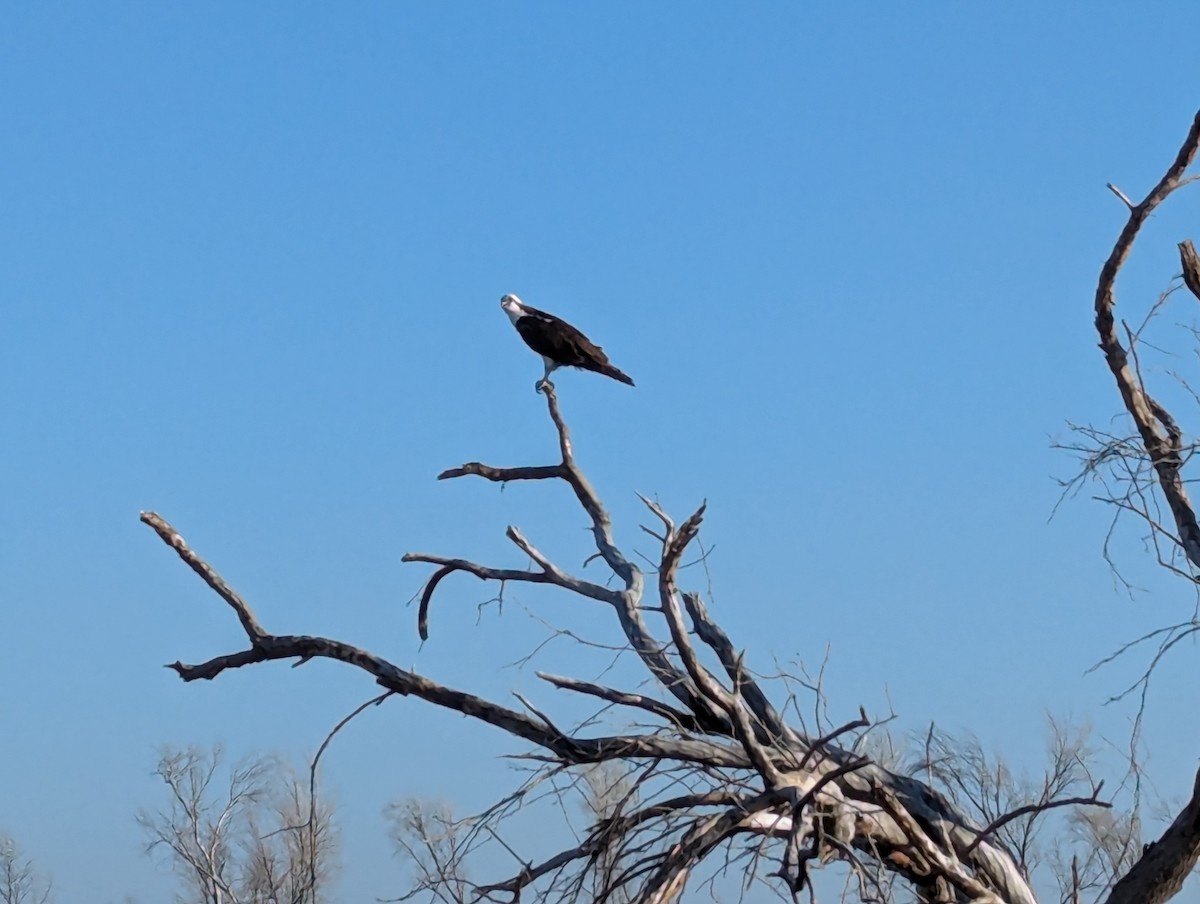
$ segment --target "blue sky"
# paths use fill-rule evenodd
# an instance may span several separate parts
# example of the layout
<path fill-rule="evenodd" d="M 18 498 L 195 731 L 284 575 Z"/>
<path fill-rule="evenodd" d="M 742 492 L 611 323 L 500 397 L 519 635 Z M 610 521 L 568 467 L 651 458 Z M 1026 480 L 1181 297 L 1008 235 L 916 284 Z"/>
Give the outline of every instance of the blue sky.
<path fill-rule="evenodd" d="M 251 600 L 269 629 L 355 641 L 453 685 L 503 699 L 521 689 L 551 708 L 568 705 L 511 663 L 545 635 L 517 606 L 476 619 L 479 585 L 447 581 L 430 643 L 419 650 L 410 598 L 429 570 L 399 563 L 409 549 L 522 565 L 502 531 L 510 522 L 566 564 L 587 555 L 581 517 L 557 488 L 434 481 L 440 469 L 474 458 L 505 464 L 550 461 L 553 437 L 533 385 L 541 369 L 497 306 L 505 291 L 566 317 L 601 342 L 637 389 L 576 372 L 557 379 L 581 460 L 613 508 L 621 542 L 648 552 L 636 490 L 682 515 L 707 497 L 716 613 L 755 663 L 831 656 L 827 679 L 835 710 L 898 711 L 902 725 L 972 730 L 1022 763 L 1036 763 L 1045 710 L 1088 718 L 1119 741 L 1130 713 L 1100 704 L 1135 674 L 1135 662 L 1084 678 L 1084 669 L 1123 640 L 1192 611 L 1189 591 L 1156 575 L 1131 531 L 1119 549 L 1146 592 L 1130 602 L 1100 558 L 1109 512 L 1082 497 L 1046 523 L 1071 461 L 1049 447 L 1067 420 L 1106 422 L 1119 405 L 1089 324 L 1094 279 L 1124 216 L 1106 180 L 1139 198 L 1171 159 L 1199 103 L 1194 48 L 1200 9 L 1188 4 L 701 4 L 47 4 L 9 8 L 0 35 L 0 285 L 3 442 L 0 446 L 0 690 L 0 824 L 55 876 L 60 901 L 165 898 L 171 880 L 142 856 L 133 811 L 159 799 L 151 774 L 158 744 L 223 741 L 233 750 L 309 755 L 340 716 L 375 693 L 369 680 L 335 665 L 257 668 L 188 687 L 160 666 L 240 648 L 236 622 L 136 518 L 140 508 L 160 511 Z M 363 716 L 330 751 L 327 772 L 348 840 L 346 899 L 395 893 L 401 873 L 384 840 L 383 804 L 419 792 L 478 807 L 512 778 L 495 756 L 520 747 L 462 719 L 404 700 Z M 1151 775 L 1165 796 L 1190 788 L 1196 729 L 1169 714 L 1191 708 L 1192 649 L 1166 663 L 1150 709 Z M 1147 226 L 1119 296 L 1132 312 L 1166 286 L 1197 212 L 1195 195 L 1178 197 Z M 549 594 L 515 595 L 543 618 L 613 637 L 603 614 Z M 556 642 L 537 666 L 591 678 L 600 666 Z"/>

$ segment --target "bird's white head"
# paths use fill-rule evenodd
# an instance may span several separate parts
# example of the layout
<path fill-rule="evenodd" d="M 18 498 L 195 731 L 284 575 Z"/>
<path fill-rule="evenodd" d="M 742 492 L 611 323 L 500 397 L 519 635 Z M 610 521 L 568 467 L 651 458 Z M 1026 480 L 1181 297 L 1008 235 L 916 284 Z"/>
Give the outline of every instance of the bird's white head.
<path fill-rule="evenodd" d="M 521 301 L 517 296 L 510 294 L 506 294 L 501 298 L 500 306 L 514 323 L 525 314 Z"/>

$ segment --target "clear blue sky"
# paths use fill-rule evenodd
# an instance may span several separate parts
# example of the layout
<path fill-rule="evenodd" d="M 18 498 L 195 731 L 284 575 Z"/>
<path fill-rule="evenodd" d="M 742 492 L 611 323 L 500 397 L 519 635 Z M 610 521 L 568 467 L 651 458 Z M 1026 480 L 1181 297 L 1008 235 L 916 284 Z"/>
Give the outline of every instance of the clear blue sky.
<path fill-rule="evenodd" d="M 1129 713 L 1099 706 L 1133 674 L 1134 663 L 1085 678 L 1082 670 L 1121 641 L 1191 611 L 1186 589 L 1156 577 L 1130 534 L 1122 548 L 1131 571 L 1152 591 L 1129 603 L 1100 558 L 1108 511 L 1082 498 L 1046 524 L 1069 460 L 1048 448 L 1067 420 L 1106 422 L 1119 403 L 1090 331 L 1089 306 L 1097 272 L 1124 215 L 1106 180 L 1139 197 L 1168 164 L 1200 101 L 1195 51 L 1200 6 L 1078 2 L 985 4 L 312 4 L 50 3 L 9 7 L 0 34 L 0 404 L 0 637 L 0 821 L 55 878 L 60 901 L 164 900 L 171 881 L 143 857 L 132 812 L 159 799 L 150 774 L 157 744 L 224 741 L 234 750 L 309 755 L 336 720 L 375 692 L 364 676 L 330 664 L 262 667 L 186 687 L 161 665 L 231 651 L 244 642 L 230 613 L 136 520 L 139 509 L 159 510 L 251 600 L 270 630 L 340 636 L 463 688 L 502 698 L 521 688 L 554 713 L 566 703 L 510 663 L 544 634 L 516 605 L 474 623 L 479 584 L 450 580 L 423 651 L 407 601 L 429 572 L 399 562 L 413 548 L 521 566 L 502 529 L 510 522 L 571 566 L 587 553 L 581 517 L 555 488 L 434 482 L 438 470 L 474 458 L 510 464 L 550 461 L 553 440 L 533 384 L 541 369 L 497 307 L 505 291 L 566 317 L 601 342 L 637 389 L 572 371 L 557 380 L 582 461 L 613 507 L 622 543 L 648 551 L 636 490 L 682 515 L 706 496 L 717 614 L 757 665 L 832 655 L 827 678 L 836 711 L 897 709 L 905 729 L 938 720 L 1034 763 L 1046 710 L 1089 717 L 1119 741 Z M 395 893 L 400 872 L 384 840 L 383 803 L 418 792 L 477 807 L 512 778 L 495 756 L 521 747 L 459 718 L 404 700 L 365 715 L 330 750 L 327 773 L 345 825 L 348 901 Z M 1189 788 L 1198 748 L 1193 722 L 1195 651 L 1182 649 L 1166 667 L 1151 706 L 1152 777 L 1166 796 Z M 1151 222 L 1120 297 L 1133 312 L 1175 273 L 1174 243 L 1196 228 L 1195 189 Z M 601 614 L 570 599 L 517 593 L 539 616 L 614 637 Z M 591 677 L 599 668 L 558 643 L 536 665 Z"/>

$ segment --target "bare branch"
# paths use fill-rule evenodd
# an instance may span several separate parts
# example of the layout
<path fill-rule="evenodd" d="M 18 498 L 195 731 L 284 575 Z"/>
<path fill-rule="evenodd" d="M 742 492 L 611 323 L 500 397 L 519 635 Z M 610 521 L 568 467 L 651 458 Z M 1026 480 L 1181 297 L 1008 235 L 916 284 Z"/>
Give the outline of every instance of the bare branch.
<path fill-rule="evenodd" d="M 710 616 L 698 593 L 684 593 L 683 600 L 697 636 L 714 652 L 728 676 L 733 679 L 737 672 L 739 657 L 728 635 Z M 796 743 L 800 741 L 799 735 L 788 726 L 756 682 L 744 682 L 743 687 L 743 696 L 748 707 L 767 732 L 767 739 L 784 738 Z"/>
<path fill-rule="evenodd" d="M 869 727 L 871 723 L 864 708 L 860 706 L 860 715 L 858 719 L 848 722 L 811 742 L 808 750 L 800 763 L 800 769 L 805 768 L 813 754 L 823 749 L 834 740 L 842 735 L 854 730 Z"/>
<path fill-rule="evenodd" d="M 469 462 L 459 467 L 445 470 L 438 475 L 437 480 L 453 479 L 464 476 L 479 476 L 494 482 L 505 482 L 519 480 L 537 480 L 566 477 L 562 465 L 504 468 L 490 466 L 479 462 Z"/>
<path fill-rule="evenodd" d="M 1150 396 L 1129 366 L 1129 356 L 1118 335 L 1113 311 L 1115 304 L 1114 286 L 1117 276 L 1131 250 L 1141 226 L 1158 205 L 1182 184 L 1184 174 L 1200 147 L 1200 113 L 1197 114 L 1175 160 L 1159 182 L 1141 202 L 1133 206 L 1122 196 L 1130 208 L 1129 217 L 1101 271 L 1095 297 L 1095 323 L 1109 368 L 1115 379 L 1126 409 L 1133 419 L 1176 524 L 1179 541 L 1188 559 L 1195 567 L 1200 568 L 1200 527 L 1180 472 L 1182 465 L 1178 430 L 1165 414 L 1165 409 Z"/>
<path fill-rule="evenodd" d="M 506 536 L 540 566 L 551 582 L 565 589 L 593 599 L 614 605 L 620 602 L 621 594 L 600 585 L 577 578 L 562 571 L 526 539 L 516 527 L 509 526 L 506 531 Z"/>
<path fill-rule="evenodd" d="M 402 562 L 423 562 L 442 566 L 430 577 L 422 591 L 418 612 L 418 632 L 423 641 L 428 639 L 428 612 L 434 591 L 444 578 L 457 571 L 465 572 L 483 580 L 554 584 L 593 599 L 612 604 L 618 603 L 622 597 L 619 593 L 599 585 L 573 577 L 562 571 L 532 546 L 514 526 L 507 529 L 506 535 L 541 567 L 541 571 L 493 568 L 462 559 L 445 557 L 423 553 L 405 553 Z"/>
<path fill-rule="evenodd" d="M 597 697 L 619 705 L 636 707 L 661 717 L 669 724 L 686 731 L 703 731 L 704 727 L 693 715 L 644 695 L 618 691 L 607 687 L 566 677 L 537 672 L 537 676 L 557 687 Z"/>
<path fill-rule="evenodd" d="M 1123 192 L 1112 183 L 1106 183 L 1106 187 L 1116 195 L 1131 211 L 1135 206 Z"/>
<path fill-rule="evenodd" d="M 1006 824 L 1021 817 L 1045 812 L 1052 809 L 1067 806 L 1094 806 L 1104 808 L 1112 808 L 1112 803 L 1097 799 L 1104 782 L 1100 782 L 1088 797 L 1071 797 L 1025 805 L 1017 808 L 996 819 L 980 832 L 964 853 L 970 853 L 981 842 L 992 835 Z"/>
<path fill-rule="evenodd" d="M 340 641 L 317 636 L 262 635 L 255 650 L 218 657 L 198 665 L 187 665 L 177 662 L 171 666 L 185 681 L 210 680 L 226 670 L 260 662 L 300 657 L 332 659 L 354 666 L 372 675 L 380 686 L 394 693 L 413 696 L 486 722 L 553 752 L 566 762 L 577 763 L 595 762 L 614 757 L 667 757 L 707 763 L 713 766 L 745 767 L 749 763 L 736 748 L 708 741 L 629 736 L 583 739 L 558 734 L 527 715 L 433 681 L 417 673 L 402 669 L 390 662 L 365 650 Z M 206 571 L 216 574 L 208 565 L 204 564 Z M 171 528 L 172 536 L 180 536 Z"/>
<path fill-rule="evenodd" d="M 266 634 L 248 604 L 214 571 L 201 559 L 192 552 L 182 537 L 163 519 L 155 513 L 142 511 L 139 519 L 152 528 L 167 545 L 172 547 L 183 561 L 213 590 L 233 608 L 249 639 L 254 643 Z"/>

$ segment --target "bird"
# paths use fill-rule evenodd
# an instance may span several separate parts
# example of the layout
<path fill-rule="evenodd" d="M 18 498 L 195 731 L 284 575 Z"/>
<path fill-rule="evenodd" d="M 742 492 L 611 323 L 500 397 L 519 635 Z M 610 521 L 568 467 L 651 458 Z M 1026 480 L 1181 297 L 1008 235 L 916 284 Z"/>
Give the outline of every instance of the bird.
<path fill-rule="evenodd" d="M 501 298 L 500 305 L 526 344 L 543 358 L 546 373 L 535 385 L 536 391 L 553 385 L 549 379 L 552 372 L 559 367 L 570 366 L 599 373 L 632 386 L 634 381 L 611 363 L 601 347 L 594 344 L 576 328 L 556 316 L 526 305 L 515 295 L 507 294 Z"/>

